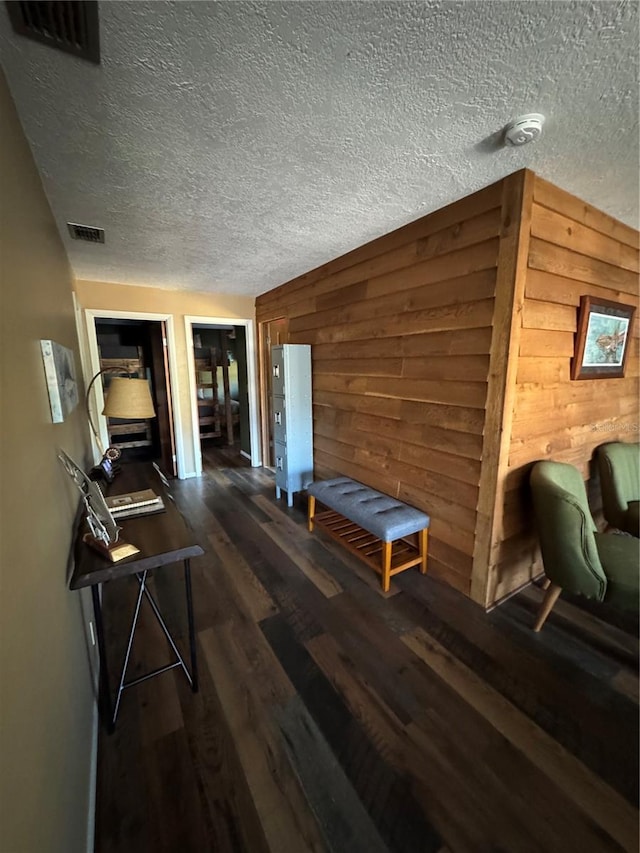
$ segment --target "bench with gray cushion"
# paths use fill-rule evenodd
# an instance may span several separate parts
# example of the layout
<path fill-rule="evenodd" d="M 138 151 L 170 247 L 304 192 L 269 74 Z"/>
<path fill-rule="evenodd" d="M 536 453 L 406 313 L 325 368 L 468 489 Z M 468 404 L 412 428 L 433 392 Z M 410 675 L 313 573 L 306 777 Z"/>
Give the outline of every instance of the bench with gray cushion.
<path fill-rule="evenodd" d="M 391 576 L 419 564 L 421 573 L 426 574 L 429 516 L 417 509 L 346 477 L 316 482 L 308 486 L 308 529 L 312 532 L 316 524 L 364 560 L 381 575 L 382 589 L 388 592 Z M 316 513 L 316 500 L 326 507 L 326 511 Z"/>

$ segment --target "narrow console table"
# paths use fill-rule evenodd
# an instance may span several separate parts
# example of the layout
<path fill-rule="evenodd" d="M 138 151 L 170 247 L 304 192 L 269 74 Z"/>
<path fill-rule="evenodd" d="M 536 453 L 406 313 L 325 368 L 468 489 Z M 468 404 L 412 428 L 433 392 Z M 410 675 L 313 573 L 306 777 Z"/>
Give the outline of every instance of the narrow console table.
<path fill-rule="evenodd" d="M 204 553 L 176 506 L 158 474 L 151 464 L 130 463 L 122 466 L 122 470 L 109 487 L 108 494 L 119 494 L 150 488 L 162 497 L 166 508 L 164 512 L 120 520 L 122 538 L 140 549 L 140 553 L 114 564 L 81 540 L 86 530 L 85 522 L 81 522 L 74 541 L 74 566 L 69 585 L 72 590 L 91 587 L 100 664 L 99 685 L 99 706 L 101 718 L 108 732 L 114 731 L 122 694 L 125 689 L 176 667 L 180 667 L 195 693 L 198 689 L 197 663 L 190 569 L 190 559 Z M 101 597 L 101 584 L 133 575 L 137 577 L 139 588 L 124 659 L 119 677 L 116 696 L 112 699 L 105 639 Z M 159 567 L 183 562 L 190 651 L 190 672 L 168 629 L 156 602 L 147 586 L 149 572 Z M 147 600 L 167 639 L 175 656 L 173 661 L 131 681 L 126 681 L 126 673 L 143 597 Z"/>

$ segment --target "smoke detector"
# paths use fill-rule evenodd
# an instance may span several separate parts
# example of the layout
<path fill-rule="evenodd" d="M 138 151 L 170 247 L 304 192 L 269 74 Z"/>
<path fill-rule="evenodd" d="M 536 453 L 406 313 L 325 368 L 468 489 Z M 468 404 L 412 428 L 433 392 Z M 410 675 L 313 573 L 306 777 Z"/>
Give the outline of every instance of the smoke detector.
<path fill-rule="evenodd" d="M 544 115 L 535 113 L 521 116 L 517 118 L 508 124 L 505 129 L 505 141 L 512 146 L 520 146 L 536 140 L 541 136 L 545 119 Z"/>

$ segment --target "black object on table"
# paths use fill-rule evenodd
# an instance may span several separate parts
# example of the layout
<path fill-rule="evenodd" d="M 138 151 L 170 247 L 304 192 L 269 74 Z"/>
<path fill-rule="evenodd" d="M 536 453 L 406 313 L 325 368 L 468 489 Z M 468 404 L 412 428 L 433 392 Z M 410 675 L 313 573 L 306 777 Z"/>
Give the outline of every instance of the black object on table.
<path fill-rule="evenodd" d="M 108 489 L 107 494 L 120 494 L 150 488 L 163 497 L 165 512 L 119 520 L 122 527 L 121 538 L 138 547 L 140 553 L 114 564 L 81 540 L 86 528 L 84 521 L 77 532 L 74 545 L 74 568 L 69 584 L 71 589 L 91 587 L 100 662 L 99 689 L 99 705 L 101 717 L 109 733 L 114 730 L 123 690 L 176 667 L 181 667 L 193 691 L 198 691 L 197 662 L 190 569 L 190 558 L 204 554 L 152 464 L 130 463 L 124 466 Z M 103 583 L 135 574 L 139 584 L 138 594 L 116 696 L 112 703 L 100 593 L 100 588 Z M 190 673 L 147 586 L 148 573 L 155 568 L 184 561 L 184 573 L 191 665 Z M 147 599 L 176 657 L 175 661 L 130 681 L 125 680 L 128 663 L 143 596 Z"/>

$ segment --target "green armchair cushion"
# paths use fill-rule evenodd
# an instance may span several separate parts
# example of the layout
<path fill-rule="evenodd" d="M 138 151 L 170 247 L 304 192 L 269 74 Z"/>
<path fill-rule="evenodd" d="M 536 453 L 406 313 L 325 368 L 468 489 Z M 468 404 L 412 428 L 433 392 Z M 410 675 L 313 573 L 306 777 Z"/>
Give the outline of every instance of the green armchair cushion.
<path fill-rule="evenodd" d="M 640 444 L 615 442 L 598 447 L 597 456 L 603 503 L 603 510 L 605 518 L 610 525 L 638 536 L 640 535 L 638 527 L 638 503 L 640 499 Z"/>
<path fill-rule="evenodd" d="M 606 603 L 628 610 L 637 609 L 640 599 L 640 543 L 634 537 L 609 533 L 602 534 L 596 533 L 595 538 L 602 567 L 607 578 L 607 587 L 604 599 Z"/>
<path fill-rule="evenodd" d="M 532 470 L 530 481 L 545 571 L 548 578 L 555 584 L 570 592 L 603 601 L 607 591 L 607 579 L 601 563 L 595 536 L 596 528 L 589 509 L 585 486 L 579 471 L 572 465 L 550 461 L 542 461 L 535 464 Z"/>

